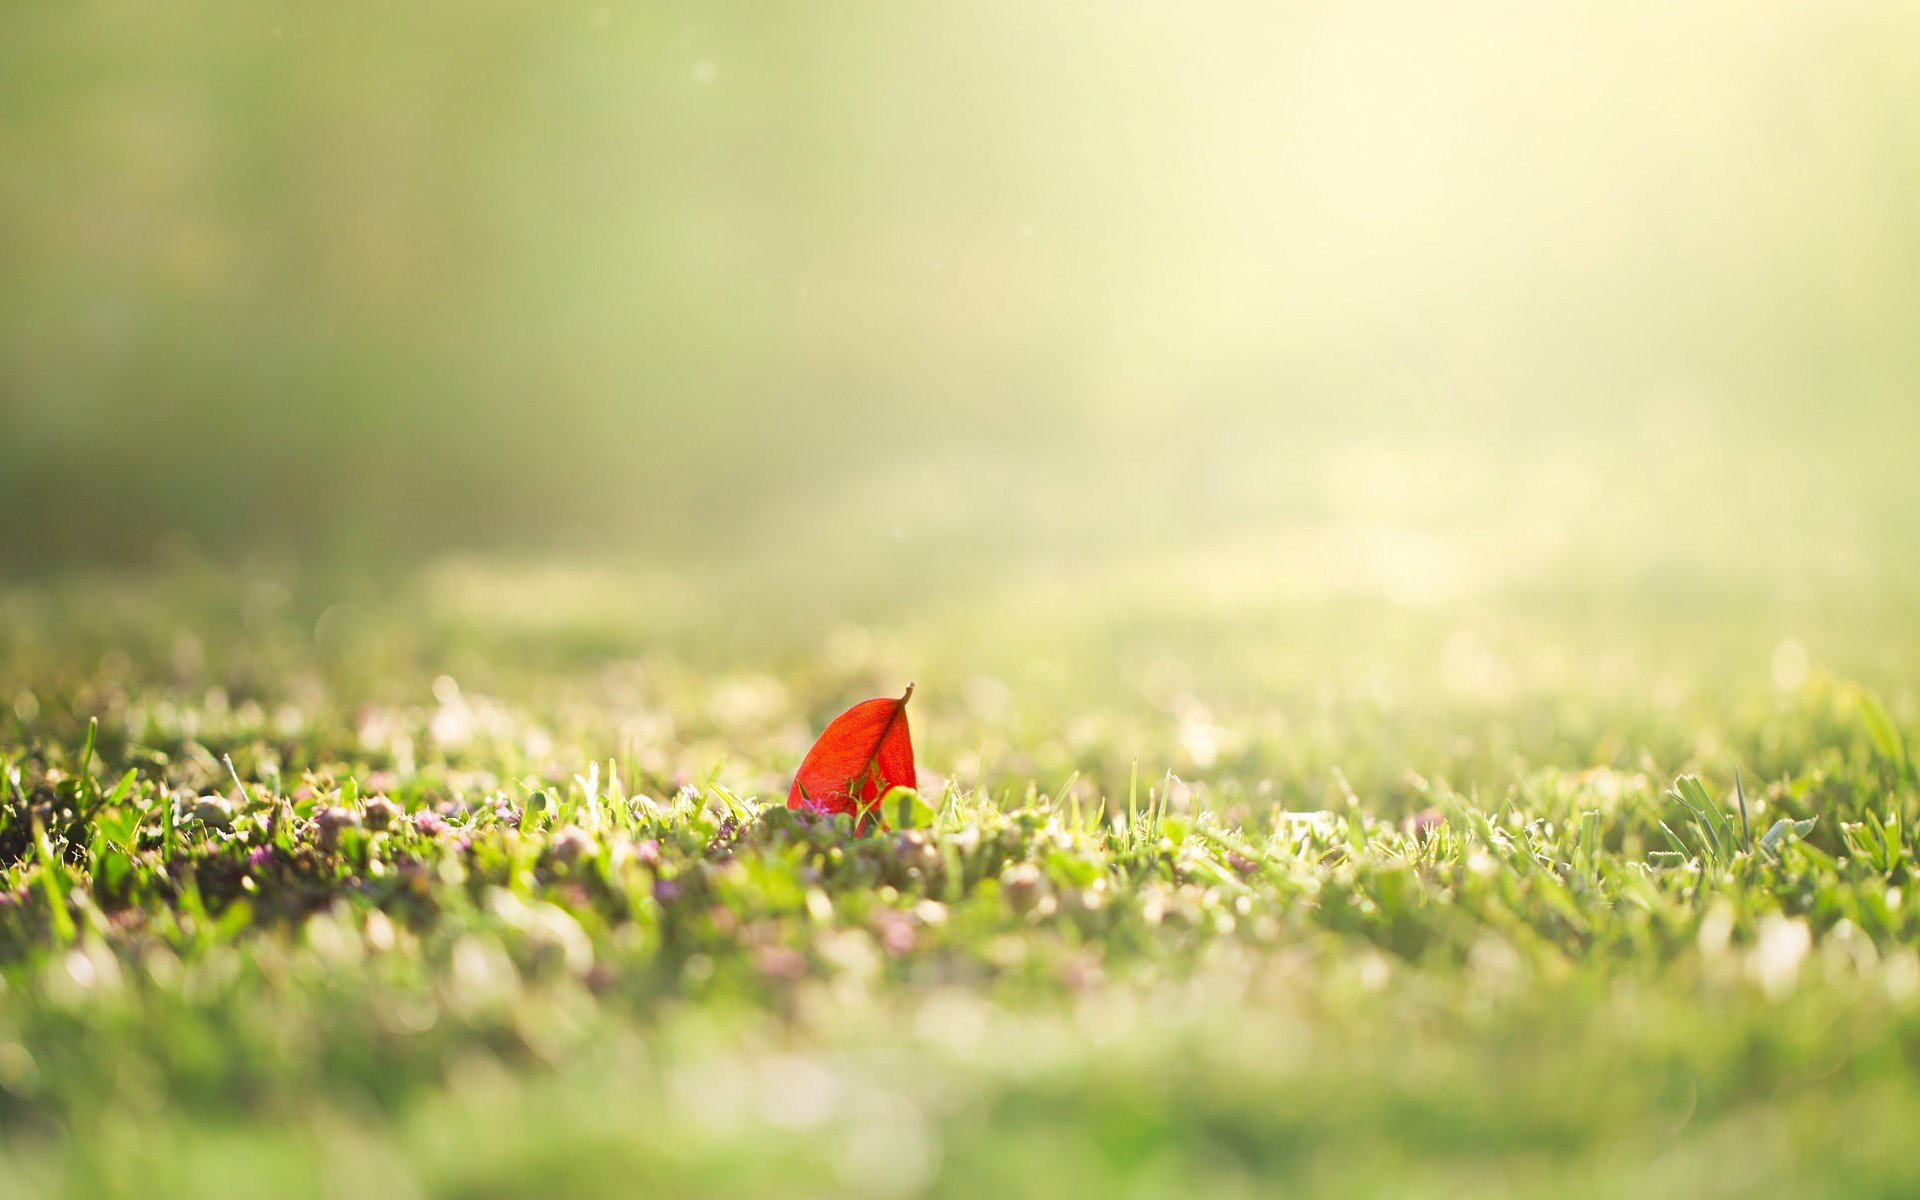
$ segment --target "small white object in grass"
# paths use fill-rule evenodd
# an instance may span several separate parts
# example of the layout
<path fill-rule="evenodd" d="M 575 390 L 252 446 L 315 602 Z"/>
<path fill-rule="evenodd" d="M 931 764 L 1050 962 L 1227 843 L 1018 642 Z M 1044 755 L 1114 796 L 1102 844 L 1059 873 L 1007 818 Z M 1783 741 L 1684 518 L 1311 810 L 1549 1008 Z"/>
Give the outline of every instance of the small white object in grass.
<path fill-rule="evenodd" d="M 400 815 L 400 807 L 384 795 L 376 795 L 365 803 L 365 822 L 368 827 L 375 830 L 384 830 L 394 823 Z"/>
<path fill-rule="evenodd" d="M 1280 820 L 1287 826 L 1289 830 L 1309 834 L 1324 834 L 1334 832 L 1339 820 L 1334 812 L 1323 810 L 1314 811 L 1284 812 L 1278 814 Z"/>
<path fill-rule="evenodd" d="M 322 811 L 314 818 L 318 844 L 325 848 L 331 848 L 338 844 L 341 835 L 345 830 L 359 828 L 361 824 L 361 818 L 351 810 L 341 806 L 330 806 Z"/>
<path fill-rule="evenodd" d="M 597 848 L 591 835 L 576 827 L 567 827 L 556 834 L 549 845 L 555 861 L 568 865 L 574 864 L 594 853 Z"/>
<path fill-rule="evenodd" d="M 193 812 L 194 817 L 201 823 L 211 828 L 224 829 L 231 827 L 232 813 L 232 804 L 222 796 L 210 794 L 202 796 L 196 801 Z"/>
<path fill-rule="evenodd" d="M 999 878 L 1002 894 L 1014 911 L 1024 913 L 1033 909 L 1043 895 L 1044 877 L 1038 867 L 1030 863 L 1020 863 L 1010 866 L 1002 871 Z"/>
<path fill-rule="evenodd" d="M 391 920 L 382 912 L 376 909 L 368 915 L 364 929 L 364 936 L 369 947 L 378 952 L 392 951 L 396 943 L 396 932 Z"/>
<path fill-rule="evenodd" d="M 695 82 L 702 84 L 711 84 L 717 77 L 718 70 L 716 64 L 711 60 L 701 60 L 694 65 L 692 73 Z"/>
<path fill-rule="evenodd" d="M 65 961 L 66 973 L 71 980 L 81 991 L 90 990 L 97 981 L 97 973 L 93 962 L 84 951 L 76 949 L 70 952 Z"/>
<path fill-rule="evenodd" d="M 1357 960 L 1357 979 L 1362 989 L 1369 992 L 1377 992 L 1383 989 L 1391 979 L 1392 971 L 1391 965 L 1385 957 L 1377 952 L 1367 952 Z"/>
<path fill-rule="evenodd" d="M 1748 962 L 1749 973 L 1770 998 L 1778 998 L 1789 992 L 1797 980 L 1802 961 L 1811 947 L 1811 934 L 1805 919 L 1775 916 L 1763 923 Z"/>
<path fill-rule="evenodd" d="M 1731 906 L 1723 901 L 1714 904 L 1700 923 L 1696 936 L 1696 945 L 1703 958 L 1716 958 L 1725 953 L 1730 944 L 1735 925 Z"/>

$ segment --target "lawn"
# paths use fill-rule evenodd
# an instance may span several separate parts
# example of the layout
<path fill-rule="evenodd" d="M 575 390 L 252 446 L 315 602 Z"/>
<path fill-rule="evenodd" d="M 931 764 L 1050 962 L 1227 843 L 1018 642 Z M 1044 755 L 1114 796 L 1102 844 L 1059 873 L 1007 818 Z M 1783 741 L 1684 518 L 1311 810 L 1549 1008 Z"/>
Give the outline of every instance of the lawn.
<path fill-rule="evenodd" d="M 1344 585 L 1249 592 L 1224 570 L 1045 567 L 947 604 L 854 583 L 832 601 L 854 616 L 831 627 L 764 593 L 719 607 L 720 575 L 443 560 L 372 583 L 194 565 L 10 585 L 1 601 L 0 762 L 6 776 L 0 938 L 0 1193 L 24 1196 L 1227 1195 L 1898 1196 L 1920 1187 L 1910 1134 L 1920 1115 L 1920 957 L 1914 949 L 1914 630 L 1892 585 L 1832 603 L 1699 578 L 1617 594 L 1529 585 L 1421 600 Z M 841 707 L 913 681 L 921 792 L 874 835 L 784 811 L 785 787 L 808 743 Z"/>

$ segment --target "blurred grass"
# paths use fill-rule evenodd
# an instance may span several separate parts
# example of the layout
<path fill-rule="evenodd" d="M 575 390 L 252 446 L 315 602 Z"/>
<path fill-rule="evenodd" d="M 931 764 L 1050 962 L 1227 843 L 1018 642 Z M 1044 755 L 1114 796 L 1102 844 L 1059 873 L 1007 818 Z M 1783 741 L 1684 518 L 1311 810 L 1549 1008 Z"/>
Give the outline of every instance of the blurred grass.
<path fill-rule="evenodd" d="M 792 546 L 809 583 L 859 570 L 898 537 L 915 565 L 1175 545 L 1222 531 L 1284 534 L 1356 505 L 1501 533 L 1519 519 L 1561 521 L 1582 554 L 1648 535 L 1752 552 L 1851 554 L 1886 566 L 1889 527 L 1906 522 L 1920 295 L 1920 99 L 1908 4 L 1475 4 L 1215 5 L 1198 15 L 1142 5 L 794 6 L 463 3 L 459 5 L 98 3 L 10 5 L 0 23 L 0 500 L 13 564 L 153 558 L 155 542 L 355 563 L 450 548 L 567 549 L 692 560 Z"/>

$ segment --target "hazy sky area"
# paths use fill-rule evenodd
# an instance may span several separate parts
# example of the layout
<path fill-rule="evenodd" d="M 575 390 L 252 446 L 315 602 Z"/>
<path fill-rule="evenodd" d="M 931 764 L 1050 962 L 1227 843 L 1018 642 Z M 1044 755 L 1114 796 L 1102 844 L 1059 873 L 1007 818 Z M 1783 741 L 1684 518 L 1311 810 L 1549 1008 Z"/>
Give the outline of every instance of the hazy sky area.
<path fill-rule="evenodd" d="M 783 587 L 870 569 L 963 573 L 1016 562 L 1195 555 L 1222 574 L 1369 570 L 1414 596 L 1466 573 L 1580 569 L 1619 582 L 1669 568 L 1835 582 L 1912 573 L 1920 414 L 1920 7 L 1909 3 L 1063 3 L 603 4 L 126 1 L 0 12 L 0 562 L 142 562 L 172 550 L 378 562 L 471 549 L 664 561 L 735 555 Z"/>

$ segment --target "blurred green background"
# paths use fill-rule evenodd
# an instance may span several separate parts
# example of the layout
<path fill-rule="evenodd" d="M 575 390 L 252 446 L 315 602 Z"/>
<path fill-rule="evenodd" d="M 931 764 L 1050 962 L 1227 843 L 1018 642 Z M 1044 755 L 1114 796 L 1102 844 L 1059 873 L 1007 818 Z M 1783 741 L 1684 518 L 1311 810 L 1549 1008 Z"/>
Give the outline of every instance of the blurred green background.
<path fill-rule="evenodd" d="M 1207 551 L 1264 576 L 1350 572 L 1411 598 L 1495 571 L 1626 583 L 1673 571 L 1850 588 L 1911 576 L 1920 363 L 1920 8 L 1904 0 L 1530 3 L 714 3 L 21 1 L 0 9 L 0 549 L 14 569 L 197 554 L 372 564 L 458 549 L 748 564 L 763 588 L 803 594 L 860 572 L 958 582 L 983 567 Z"/>

